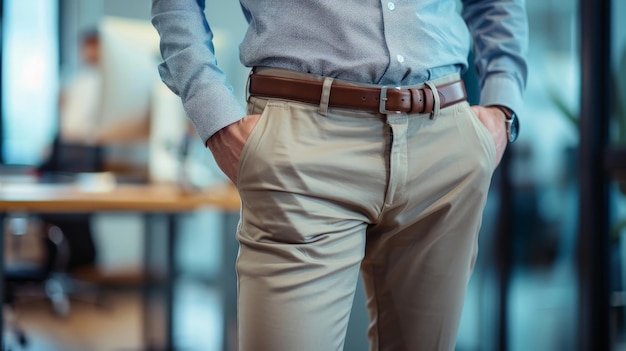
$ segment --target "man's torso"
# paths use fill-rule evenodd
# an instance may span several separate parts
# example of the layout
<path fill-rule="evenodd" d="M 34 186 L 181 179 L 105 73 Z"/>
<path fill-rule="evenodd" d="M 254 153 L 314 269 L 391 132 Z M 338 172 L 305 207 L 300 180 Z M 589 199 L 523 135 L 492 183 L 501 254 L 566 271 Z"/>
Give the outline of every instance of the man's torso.
<path fill-rule="evenodd" d="M 366 83 L 405 85 L 414 84 L 460 71 L 466 67 L 470 41 L 468 30 L 457 9 L 456 0 L 349 0 L 345 1 L 327 0 L 240 0 L 245 15 L 250 25 L 246 35 L 240 47 L 242 62 L 248 66 L 266 66 L 286 69 Z"/>

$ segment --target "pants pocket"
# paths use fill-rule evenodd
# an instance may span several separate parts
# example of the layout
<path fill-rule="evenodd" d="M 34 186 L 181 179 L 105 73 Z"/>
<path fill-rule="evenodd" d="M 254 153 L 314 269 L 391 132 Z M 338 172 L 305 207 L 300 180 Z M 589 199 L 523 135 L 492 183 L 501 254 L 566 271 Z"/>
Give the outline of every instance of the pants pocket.
<path fill-rule="evenodd" d="M 459 104 L 461 112 L 460 117 L 465 121 L 469 121 L 466 125 L 467 131 L 472 131 L 476 139 L 480 144 L 491 164 L 491 168 L 494 169 L 496 164 L 496 157 L 497 153 L 495 143 L 491 134 L 484 124 L 483 124 L 467 102 Z"/>
<path fill-rule="evenodd" d="M 248 110 L 248 114 L 260 114 L 261 115 L 259 120 L 246 141 L 242 150 L 238 163 L 237 188 L 240 184 L 241 176 L 246 170 L 246 165 L 251 157 L 251 155 L 268 132 L 271 129 L 269 125 L 271 120 L 268 116 L 271 109 L 279 105 L 282 109 L 283 102 L 273 102 L 269 100 L 256 98 L 252 97 L 249 103 Z"/>

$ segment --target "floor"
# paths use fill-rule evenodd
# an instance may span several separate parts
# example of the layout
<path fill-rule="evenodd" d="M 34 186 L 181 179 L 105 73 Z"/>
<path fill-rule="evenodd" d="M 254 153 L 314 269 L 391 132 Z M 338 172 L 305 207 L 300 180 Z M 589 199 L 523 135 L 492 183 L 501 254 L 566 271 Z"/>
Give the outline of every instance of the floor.
<path fill-rule="evenodd" d="M 142 334 L 142 311 L 141 296 L 138 291 L 127 290 L 123 291 L 106 291 L 106 308 L 83 302 L 73 302 L 71 314 L 67 317 L 59 317 L 53 314 L 47 303 L 40 301 L 23 301 L 18 304 L 17 310 L 19 317 L 18 323 L 27 332 L 28 344 L 25 348 L 14 346 L 11 351 L 27 350 L 32 351 L 121 351 L 142 350 L 143 345 Z M 175 339 L 181 350 L 193 350 L 206 351 L 221 350 L 222 340 L 222 321 L 219 295 L 213 289 L 197 284 L 188 283 L 180 286 L 175 321 Z M 15 334 L 9 331 L 4 340 L 14 341 Z"/>
<path fill-rule="evenodd" d="M 41 301 L 22 302 L 18 305 L 19 323 L 27 332 L 29 344 L 26 348 L 13 348 L 12 351 L 142 351 L 142 310 L 141 295 L 136 291 L 107 291 L 107 303 L 105 308 L 82 302 L 74 302 L 70 316 L 63 318 L 54 315 L 47 304 Z M 558 345 L 569 345 L 564 349 L 575 349 L 574 339 L 570 333 L 575 315 L 567 308 L 575 304 L 568 288 L 563 291 L 545 284 L 538 281 L 537 277 L 516 274 L 512 285 L 511 308 L 513 329 L 510 334 L 512 350 L 534 350 L 543 351 L 562 350 Z M 211 288 L 198 283 L 187 282 L 179 285 L 175 323 L 175 341 L 180 350 L 216 351 L 222 349 L 223 322 L 220 296 Z M 367 345 L 364 336 L 366 314 L 355 307 L 345 350 L 350 351 L 367 350 Z M 457 350 L 488 350 L 493 349 L 476 340 L 471 342 L 480 333 L 473 329 L 462 328 Z M 470 308 L 477 292 L 470 288 L 466 313 L 474 315 L 474 321 L 481 320 L 480 314 Z M 468 332 L 474 336 L 469 338 L 463 334 Z M 10 339 L 14 334 L 8 333 Z"/>
<path fill-rule="evenodd" d="M 13 347 L 10 351 L 142 351 L 142 322 L 141 295 L 136 291 L 126 291 L 107 292 L 107 307 L 103 308 L 87 303 L 73 302 L 71 314 L 65 318 L 54 316 L 47 304 L 40 301 L 21 302 L 18 306 L 20 319 L 18 324 L 26 330 L 29 343 L 26 348 Z M 510 351 L 523 350 L 552 351 L 576 349 L 574 330 L 575 312 L 570 308 L 577 303 L 566 281 L 569 272 L 559 272 L 561 284 L 546 284 L 550 277 L 516 273 L 511 288 L 511 311 Z M 180 285 L 175 320 L 175 340 L 181 351 L 212 351 L 222 350 L 222 313 L 219 295 L 211 288 L 198 283 L 185 283 Z M 347 340 L 345 350 L 350 351 L 367 350 L 363 337 L 365 325 L 359 327 L 358 323 L 365 323 L 366 316 L 357 309 L 353 317 L 360 320 L 352 325 L 353 330 L 348 332 L 354 340 Z M 480 333 L 474 329 L 462 328 L 456 350 L 495 350 L 482 341 L 471 342 Z M 468 319 L 476 321 L 483 318 L 470 305 L 466 312 L 475 316 Z M 477 291 L 469 290 L 468 302 L 475 298 Z M 624 345 L 619 343 L 612 350 L 625 350 Z M 15 335 L 9 332 L 6 337 L 9 341 Z M 463 334 L 468 332 L 475 336 L 469 338 Z"/>

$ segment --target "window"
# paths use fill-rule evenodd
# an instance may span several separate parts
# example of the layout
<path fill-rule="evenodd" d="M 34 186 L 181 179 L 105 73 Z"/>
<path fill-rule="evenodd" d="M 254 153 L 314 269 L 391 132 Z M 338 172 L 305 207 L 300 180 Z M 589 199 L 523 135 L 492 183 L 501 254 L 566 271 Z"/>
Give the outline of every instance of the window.
<path fill-rule="evenodd" d="M 56 0 L 3 0 L 3 25 L 2 96 L 2 143 L 3 159 L 6 164 L 34 165 L 39 163 L 43 156 L 46 146 L 50 144 L 56 130 L 56 119 L 58 104 L 58 5 Z"/>

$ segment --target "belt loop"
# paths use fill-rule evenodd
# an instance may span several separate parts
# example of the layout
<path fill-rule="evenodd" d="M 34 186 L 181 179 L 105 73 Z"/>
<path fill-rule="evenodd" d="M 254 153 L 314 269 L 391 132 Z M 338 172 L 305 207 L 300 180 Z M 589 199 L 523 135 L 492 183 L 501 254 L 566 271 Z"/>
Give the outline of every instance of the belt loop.
<path fill-rule="evenodd" d="M 433 111 L 431 112 L 430 119 L 433 120 L 437 118 L 439 116 L 440 112 L 441 105 L 440 104 L 440 97 L 436 87 L 431 81 L 426 81 L 425 84 L 429 87 L 433 94 L 434 102 Z"/>
<path fill-rule="evenodd" d="M 246 82 L 245 91 L 245 100 L 248 104 L 250 101 L 250 96 L 251 98 L 250 89 L 250 83 L 252 75 L 255 73 L 255 67 L 253 67 L 250 71 L 247 78 Z"/>
<path fill-rule="evenodd" d="M 331 89 L 331 88 L 334 78 L 329 77 L 325 77 L 323 82 L 322 93 L 321 93 L 319 109 L 318 111 L 320 115 L 325 116 L 327 115 L 329 104 Z"/>

